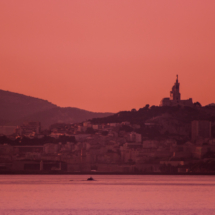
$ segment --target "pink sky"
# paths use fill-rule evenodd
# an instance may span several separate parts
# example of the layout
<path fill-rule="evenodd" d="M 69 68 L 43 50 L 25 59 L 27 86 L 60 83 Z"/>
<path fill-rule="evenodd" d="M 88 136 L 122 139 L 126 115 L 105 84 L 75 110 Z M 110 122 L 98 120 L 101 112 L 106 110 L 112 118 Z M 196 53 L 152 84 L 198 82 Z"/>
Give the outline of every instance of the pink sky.
<path fill-rule="evenodd" d="M 155 0 L 141 1 L 113 0 L 57 0 L 18 0 L 20 1 L 2 0 L 0 4 L 0 89 L 7 90 L 48 100 L 53 103 L 63 107 L 67 106 L 76 107 L 92 111 L 103 112 L 116 112 L 122 110 L 139 109 L 147 104 L 154 105 L 159 105 L 161 98 L 169 96 L 169 92 L 175 81 L 176 74 L 178 74 L 181 87 L 181 99 L 187 99 L 192 97 L 194 102 L 198 101 L 203 105 L 215 102 L 215 0 L 183 0 L 177 1 Z"/>

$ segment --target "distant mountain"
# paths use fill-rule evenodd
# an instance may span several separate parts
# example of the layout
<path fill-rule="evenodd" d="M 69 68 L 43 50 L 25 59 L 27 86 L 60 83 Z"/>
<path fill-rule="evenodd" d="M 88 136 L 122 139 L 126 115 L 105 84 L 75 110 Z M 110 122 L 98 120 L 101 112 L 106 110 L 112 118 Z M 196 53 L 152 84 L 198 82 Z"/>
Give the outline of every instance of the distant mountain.
<path fill-rule="evenodd" d="M 51 103 L 46 100 L 11 92 L 2 90 L 0 90 L 0 125 L 19 125 L 26 121 L 40 121 L 43 128 L 48 128 L 51 124 L 56 123 L 71 123 L 82 122 L 82 121 L 94 118 L 104 117 L 112 115 L 112 113 L 97 113 L 84 110 L 77 108 L 70 107 L 64 108 L 59 107 L 56 105 Z"/>
<path fill-rule="evenodd" d="M 0 90 L 0 119 L 7 120 L 14 120 L 19 119 L 38 112 L 48 110 L 57 107 L 57 106 L 45 100 L 40 99 L 20 94 L 7 91 Z"/>
<path fill-rule="evenodd" d="M 20 119 L 13 122 L 13 124 L 15 124 L 19 125 L 23 122 L 28 121 L 39 121 L 43 124 L 42 125 L 43 128 L 47 128 L 51 125 L 55 123 L 73 123 L 85 121 L 90 119 L 95 118 L 110 116 L 112 114 L 110 113 L 100 113 L 92 112 L 84 110 L 78 108 L 68 107 L 64 108 L 60 107 L 56 107 L 54 108 L 38 112 L 35 113 L 24 117 Z"/>

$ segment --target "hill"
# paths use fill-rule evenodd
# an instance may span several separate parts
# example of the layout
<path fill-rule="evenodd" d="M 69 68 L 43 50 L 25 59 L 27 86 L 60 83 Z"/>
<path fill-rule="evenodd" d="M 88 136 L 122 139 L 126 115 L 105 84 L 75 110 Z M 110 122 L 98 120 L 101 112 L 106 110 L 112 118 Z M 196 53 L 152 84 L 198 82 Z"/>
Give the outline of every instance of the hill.
<path fill-rule="evenodd" d="M 199 107 L 184 107 L 180 106 L 170 107 L 162 107 L 154 106 L 150 107 L 147 105 L 143 108 L 141 108 L 137 111 L 134 110 L 130 111 L 123 111 L 113 115 L 107 117 L 101 118 L 96 118 L 91 120 L 92 124 L 109 123 L 114 123 L 129 122 L 132 124 L 136 124 L 142 127 L 137 131 L 144 136 L 153 137 L 159 137 L 164 135 L 168 136 L 173 135 L 182 136 L 186 138 L 190 138 L 191 126 L 191 122 L 194 120 L 208 120 L 212 122 L 212 133 L 215 137 L 215 106 L 210 105 L 203 107 L 197 106 Z"/>
<path fill-rule="evenodd" d="M 113 113 L 97 113 L 84 110 L 78 108 L 70 107 L 63 108 L 51 103 L 49 101 L 20 94 L 2 90 L 0 90 L 0 125 L 19 125 L 26 121 L 40 121 L 43 128 L 48 128 L 51 124 L 56 123 L 72 123 L 81 122 L 89 119 L 101 117 L 105 117 L 110 115 Z"/>

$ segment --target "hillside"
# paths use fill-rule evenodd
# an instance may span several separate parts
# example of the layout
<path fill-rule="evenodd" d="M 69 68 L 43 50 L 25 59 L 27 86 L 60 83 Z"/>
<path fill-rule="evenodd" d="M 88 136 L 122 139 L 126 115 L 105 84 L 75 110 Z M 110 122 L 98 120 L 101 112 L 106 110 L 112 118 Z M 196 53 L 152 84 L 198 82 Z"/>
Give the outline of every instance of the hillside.
<path fill-rule="evenodd" d="M 153 107 L 145 106 L 147 107 L 141 108 L 137 111 L 133 110 L 134 111 L 123 111 L 108 117 L 91 119 L 92 124 L 103 123 L 119 123 L 127 121 L 133 124 L 137 124 L 141 126 L 138 132 L 144 136 L 157 137 L 162 136 L 166 134 L 167 136 L 171 135 L 175 135 L 187 137 L 190 137 L 191 127 L 191 122 L 194 120 L 208 120 L 212 122 L 212 131 L 213 137 L 215 134 L 215 126 L 214 128 L 215 120 L 215 106 L 196 107 L 190 108 L 192 107 L 183 107 L 179 106 L 171 107 L 165 107 L 151 106 Z"/>
<path fill-rule="evenodd" d="M 113 113 L 97 113 L 84 110 L 77 108 L 69 107 L 65 108 L 59 107 L 45 100 L 7 91 L 0 90 L 0 125 L 19 125 L 26 121 L 40 121 L 43 128 L 48 128 L 51 124 L 56 123 L 73 123 L 80 122 L 97 117 L 105 117 L 110 115 Z"/>
<path fill-rule="evenodd" d="M 137 111 L 122 111 L 120 112 L 104 118 L 91 119 L 92 123 L 100 123 L 119 122 L 128 121 L 133 124 L 140 124 L 144 123 L 149 120 L 151 120 L 157 117 L 161 116 L 168 113 L 170 118 L 175 118 L 181 121 L 185 122 L 189 122 L 193 120 L 207 120 L 214 121 L 215 119 L 215 106 L 195 107 L 183 107 L 179 106 L 171 107 L 164 107 L 154 106 L 148 107 L 150 106 L 146 106 L 143 108 L 141 108 Z"/>
<path fill-rule="evenodd" d="M 45 100 L 40 99 L 20 94 L 2 90 L 0 90 L 0 119 L 5 120 L 14 120 L 19 119 L 38 112 L 48 110 L 57 107 L 57 106 Z"/>

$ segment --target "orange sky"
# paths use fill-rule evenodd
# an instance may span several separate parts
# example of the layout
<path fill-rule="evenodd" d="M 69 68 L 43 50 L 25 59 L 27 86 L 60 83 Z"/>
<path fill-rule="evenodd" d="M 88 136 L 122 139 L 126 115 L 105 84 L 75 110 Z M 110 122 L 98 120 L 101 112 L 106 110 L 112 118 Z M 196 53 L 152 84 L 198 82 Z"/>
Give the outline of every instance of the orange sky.
<path fill-rule="evenodd" d="M 194 102 L 198 101 L 203 105 L 215 102 L 215 0 L 181 0 L 177 1 L 169 0 L 129 0 L 39 0 L 0 0 L 0 89 L 7 90 L 48 100 L 53 103 L 63 107 L 67 106 L 76 107 L 88 110 L 102 112 L 116 112 L 122 110 L 139 109 L 147 104 L 154 105 L 159 105 L 161 98 L 169 96 L 169 92 L 175 81 L 176 74 L 178 74 L 181 87 L 181 99 L 187 99 L 192 97 Z"/>

